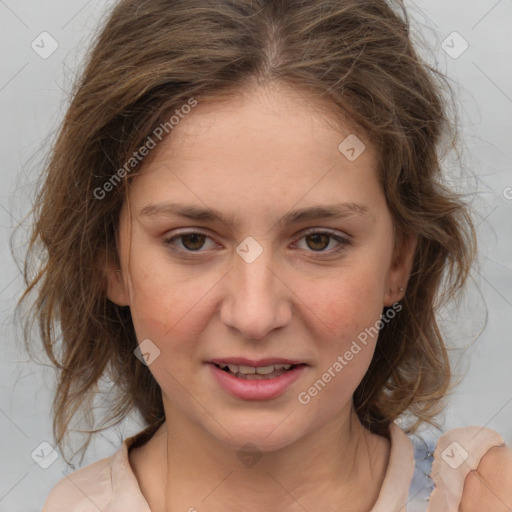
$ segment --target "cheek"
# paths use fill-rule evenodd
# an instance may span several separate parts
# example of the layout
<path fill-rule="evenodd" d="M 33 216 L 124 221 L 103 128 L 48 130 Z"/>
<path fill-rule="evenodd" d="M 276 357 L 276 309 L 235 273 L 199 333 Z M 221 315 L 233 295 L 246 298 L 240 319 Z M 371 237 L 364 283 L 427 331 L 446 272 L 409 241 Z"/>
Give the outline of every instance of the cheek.
<path fill-rule="evenodd" d="M 373 356 L 379 333 L 378 322 L 382 310 L 380 301 L 372 299 L 365 293 L 365 289 L 348 286 L 342 291 L 327 293 L 317 305 L 320 317 L 327 320 L 316 323 L 320 326 L 317 332 L 319 358 L 309 387 L 303 391 L 316 405 L 318 411 L 324 411 L 327 417 L 333 410 L 337 410 L 345 406 L 352 396 L 368 369 Z"/>
<path fill-rule="evenodd" d="M 325 407 L 341 406 L 349 399 L 364 376 L 372 359 L 379 332 L 379 321 L 383 308 L 384 271 L 382 265 L 375 261 L 359 259 L 358 264 L 341 270 L 338 276 L 325 279 L 314 286 L 310 284 L 302 289 L 302 297 L 308 297 L 308 301 L 304 301 L 309 311 L 309 317 L 315 326 L 314 330 L 317 341 L 319 358 L 315 374 L 315 381 L 322 390 L 318 395 L 318 407 L 325 403 Z"/>
<path fill-rule="evenodd" d="M 354 268 L 338 278 L 325 279 L 322 285 L 316 284 L 303 289 L 302 296 L 309 298 L 303 302 L 314 315 L 319 326 L 324 328 L 326 339 L 339 339 L 346 342 L 347 338 L 357 336 L 362 330 L 376 323 L 383 309 L 383 300 L 384 280 L 381 274 L 377 269 L 368 268 L 358 269 Z"/>
<path fill-rule="evenodd" d="M 180 364 L 184 366 L 186 360 L 193 362 L 195 358 L 194 353 L 201 334 L 214 311 L 213 292 L 219 276 L 200 274 L 194 276 L 194 268 L 188 268 L 183 271 L 171 268 L 166 258 L 160 255 L 152 256 L 149 251 L 144 254 L 139 254 L 133 249 L 129 272 L 130 308 L 134 328 L 139 342 L 148 338 L 158 346 L 170 365 L 173 365 L 173 361 L 182 360 Z"/>
<path fill-rule="evenodd" d="M 164 286 L 162 282 L 157 279 L 158 272 L 149 272 L 133 266 L 130 270 L 130 307 L 133 323 L 138 336 L 158 340 L 163 337 L 165 333 L 171 329 L 177 320 L 175 307 L 173 307 L 176 302 L 172 288 Z"/>

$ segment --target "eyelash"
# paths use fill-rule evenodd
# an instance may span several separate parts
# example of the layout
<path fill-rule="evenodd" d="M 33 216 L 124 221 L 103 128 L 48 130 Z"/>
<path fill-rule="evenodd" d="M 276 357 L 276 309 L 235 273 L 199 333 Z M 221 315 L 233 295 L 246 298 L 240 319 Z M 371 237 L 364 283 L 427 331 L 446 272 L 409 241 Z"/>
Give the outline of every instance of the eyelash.
<path fill-rule="evenodd" d="M 327 230 L 316 230 L 312 229 L 303 233 L 299 240 L 315 234 L 326 235 L 331 239 L 335 240 L 339 245 L 334 249 L 327 251 L 325 250 L 317 251 L 312 250 L 306 251 L 315 254 L 335 255 L 344 251 L 346 247 L 351 245 L 351 241 L 332 232 Z M 172 245 L 174 241 L 190 235 L 201 235 L 211 239 L 211 237 L 205 233 L 197 231 L 191 231 L 187 232 L 183 232 L 163 240 L 164 245 L 172 252 L 188 258 L 196 258 L 196 256 L 192 256 L 193 253 L 197 253 L 206 252 L 200 249 L 195 251 L 191 250 L 177 248 Z"/>

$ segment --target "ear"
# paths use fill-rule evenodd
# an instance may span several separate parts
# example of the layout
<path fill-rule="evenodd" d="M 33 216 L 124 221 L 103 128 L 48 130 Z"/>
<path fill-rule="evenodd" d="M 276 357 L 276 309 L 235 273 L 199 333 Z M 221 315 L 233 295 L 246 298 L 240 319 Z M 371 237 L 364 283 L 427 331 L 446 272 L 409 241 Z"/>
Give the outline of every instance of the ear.
<path fill-rule="evenodd" d="M 106 293 L 109 300 L 120 306 L 130 306 L 129 295 L 127 289 L 127 287 L 118 263 L 105 256 L 104 257 L 102 268 L 104 272 L 106 283 Z"/>
<path fill-rule="evenodd" d="M 401 234 L 397 234 L 397 239 L 394 250 L 393 260 L 387 276 L 386 289 L 384 296 L 384 306 L 390 306 L 402 299 L 404 295 L 412 268 L 416 249 L 418 241 L 418 236 L 414 234 L 407 235 Z"/>
<path fill-rule="evenodd" d="M 109 269 L 106 271 L 107 285 L 107 296 L 111 301 L 120 306 L 129 306 L 130 304 L 129 298 L 121 271 L 120 269 Z"/>

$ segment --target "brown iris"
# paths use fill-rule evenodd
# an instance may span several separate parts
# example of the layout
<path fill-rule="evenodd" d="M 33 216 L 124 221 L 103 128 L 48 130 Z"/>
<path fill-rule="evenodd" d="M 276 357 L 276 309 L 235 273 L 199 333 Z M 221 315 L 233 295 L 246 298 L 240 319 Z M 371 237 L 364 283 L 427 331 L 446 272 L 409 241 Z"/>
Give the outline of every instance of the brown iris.
<path fill-rule="evenodd" d="M 192 234 L 182 235 L 182 242 L 186 249 L 194 251 L 199 249 L 203 246 L 205 241 L 206 235 L 201 234 L 197 233 L 190 233 Z M 188 243 L 184 242 L 188 239 Z"/>
<path fill-rule="evenodd" d="M 309 248 L 316 251 L 324 250 L 328 246 L 331 237 L 327 234 L 323 233 L 317 233 L 306 236 L 307 243 Z M 309 242 L 312 241 L 312 244 Z"/>

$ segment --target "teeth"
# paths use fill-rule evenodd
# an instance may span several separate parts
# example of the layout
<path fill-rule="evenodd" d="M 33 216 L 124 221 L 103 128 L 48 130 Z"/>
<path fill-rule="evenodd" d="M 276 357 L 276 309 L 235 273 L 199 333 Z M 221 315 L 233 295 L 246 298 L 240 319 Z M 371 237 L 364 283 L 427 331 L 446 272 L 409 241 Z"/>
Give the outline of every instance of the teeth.
<path fill-rule="evenodd" d="M 247 375 L 255 374 L 262 375 L 267 375 L 279 370 L 286 370 L 290 369 L 292 365 L 288 364 L 279 364 L 262 367 L 253 367 L 241 365 L 227 364 L 218 364 L 222 368 L 229 368 L 230 371 L 235 374 L 240 373 Z"/>
<path fill-rule="evenodd" d="M 255 370 L 257 374 L 262 375 L 266 375 L 271 373 L 276 370 L 275 369 L 274 365 L 270 365 L 272 366 L 258 367 Z M 241 372 L 243 373 L 242 369 Z"/>

